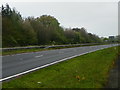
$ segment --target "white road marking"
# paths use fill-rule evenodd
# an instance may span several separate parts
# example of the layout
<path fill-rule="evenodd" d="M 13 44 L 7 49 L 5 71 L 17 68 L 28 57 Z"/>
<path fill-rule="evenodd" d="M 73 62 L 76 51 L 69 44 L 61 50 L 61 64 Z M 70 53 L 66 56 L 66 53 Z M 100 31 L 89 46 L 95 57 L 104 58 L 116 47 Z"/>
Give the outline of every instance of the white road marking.
<path fill-rule="evenodd" d="M 44 56 L 42 55 L 38 56 L 35 56 L 35 58 L 38 58 Z"/>

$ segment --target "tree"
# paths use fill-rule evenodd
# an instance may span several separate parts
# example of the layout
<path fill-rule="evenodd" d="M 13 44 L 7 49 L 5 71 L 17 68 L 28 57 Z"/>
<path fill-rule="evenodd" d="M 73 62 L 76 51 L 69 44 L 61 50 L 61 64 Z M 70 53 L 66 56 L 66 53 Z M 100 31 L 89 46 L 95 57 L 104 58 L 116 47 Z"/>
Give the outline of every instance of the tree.
<path fill-rule="evenodd" d="M 10 5 L 5 5 L 7 6 L 3 8 L 2 19 L 2 41 L 3 47 L 4 47 L 8 46 L 6 47 L 19 46 L 24 46 L 30 44 L 35 44 L 36 40 L 35 38 L 36 38 L 34 33 L 32 27 L 30 27 L 30 24 L 29 24 L 23 20 L 19 12 L 18 12 L 13 9 L 12 11 L 11 8 L 8 6 Z"/>
<path fill-rule="evenodd" d="M 99 42 L 101 41 L 99 37 L 97 35 L 90 33 L 88 33 L 84 27 L 80 28 L 72 28 L 74 29 L 68 28 L 64 28 L 60 26 L 60 24 L 56 18 L 52 16 L 48 15 L 43 15 L 39 17 L 35 18 L 34 17 L 22 18 L 20 13 L 14 9 L 11 9 L 9 5 L 7 3 L 5 7 L 2 5 L 1 9 L 2 9 L 0 14 L 2 15 L 2 41 L 3 47 L 23 46 L 32 45 L 38 45 L 55 44 L 71 44 L 82 43 Z"/>
<path fill-rule="evenodd" d="M 39 25 L 39 30 L 37 30 L 38 34 L 39 42 L 40 40 L 39 44 L 47 44 L 47 43 L 51 44 L 52 42 L 56 43 L 60 44 L 59 43 L 63 42 L 64 35 L 63 37 L 64 33 L 63 35 L 63 30 L 59 25 L 59 23 L 57 19 L 49 15 L 42 15 L 42 16 L 36 19 Z"/>

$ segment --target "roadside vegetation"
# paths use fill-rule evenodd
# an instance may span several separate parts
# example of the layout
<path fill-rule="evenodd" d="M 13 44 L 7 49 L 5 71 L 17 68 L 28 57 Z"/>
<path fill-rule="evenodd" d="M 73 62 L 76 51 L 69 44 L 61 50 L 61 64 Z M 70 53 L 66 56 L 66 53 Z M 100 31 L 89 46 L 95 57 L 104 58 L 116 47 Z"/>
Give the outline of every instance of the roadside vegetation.
<path fill-rule="evenodd" d="M 120 47 L 110 47 L 112 48 L 109 48 L 101 50 L 87 54 L 59 63 L 42 69 L 32 72 L 23 76 L 20 76 L 11 80 L 3 82 L 3 88 L 102 88 L 106 85 L 108 77 L 109 71 L 113 66 L 116 59 L 117 59 L 118 53 L 118 48 L 120 49 Z"/>
<path fill-rule="evenodd" d="M 43 15 L 39 17 L 33 18 L 35 17 L 31 17 L 23 18 L 20 13 L 15 8 L 11 9 L 9 5 L 7 3 L 6 6 L 3 6 L 2 4 L 1 9 L 2 9 L 0 13 L 2 16 L 2 48 L 17 47 L 31 46 L 52 45 L 59 45 L 72 44 L 97 43 L 111 43 L 111 41 L 107 38 L 100 37 L 94 34 L 90 33 L 88 33 L 86 29 L 84 27 L 78 28 L 79 27 L 71 28 L 65 28 L 61 27 L 59 22 L 55 17 L 48 15 Z M 20 53 L 33 52 L 47 50 L 65 48 L 71 48 L 69 47 L 57 47 L 57 48 L 39 49 L 26 49 L 7 51 L 3 51 L 2 54 L 0 52 L 0 55 L 7 55 L 15 54 Z M 117 37 L 114 42 L 119 42 L 120 40 L 120 36 L 117 36 Z"/>
<path fill-rule="evenodd" d="M 2 47 L 12 47 L 21 46 L 38 45 L 53 45 L 68 44 L 72 44 L 89 43 L 99 43 L 109 40 L 106 38 L 101 38 L 96 35 L 92 33 L 88 33 L 86 29 L 84 27 L 78 28 L 79 27 L 71 28 L 65 28 L 61 27 L 59 21 L 53 16 L 47 15 L 43 15 L 39 17 L 33 18 L 35 17 L 31 17 L 23 18 L 21 15 L 15 8 L 11 9 L 9 5 L 7 3 L 6 6 L 3 6 L 2 4 L 1 9 L 2 9 L 0 13 L 2 16 Z M 118 41 L 117 39 L 116 42 Z"/>

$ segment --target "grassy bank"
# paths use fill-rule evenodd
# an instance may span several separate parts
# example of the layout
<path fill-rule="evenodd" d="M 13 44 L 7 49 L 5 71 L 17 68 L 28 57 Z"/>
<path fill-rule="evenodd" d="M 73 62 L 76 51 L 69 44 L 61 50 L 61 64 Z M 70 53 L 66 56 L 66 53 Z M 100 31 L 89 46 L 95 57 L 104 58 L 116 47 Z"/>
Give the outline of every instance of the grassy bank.
<path fill-rule="evenodd" d="M 38 48 L 24 49 L 12 50 L 4 51 L 3 50 L 2 55 L 10 55 L 15 54 L 22 53 L 35 52 L 49 50 L 59 49 L 68 48 L 79 47 L 84 46 L 88 46 L 99 45 L 101 44 L 95 44 L 91 45 L 83 45 L 75 46 L 71 46 L 59 47 L 45 48 Z M 0 53 L 0 55 L 1 55 L 1 54 Z"/>
<path fill-rule="evenodd" d="M 74 58 L 67 61 L 62 62 L 48 67 L 44 68 L 28 74 L 21 76 L 18 77 L 12 80 L 4 82 L 3 84 L 3 88 L 102 88 L 106 84 L 108 76 L 108 73 L 110 69 L 113 65 L 118 53 L 118 47 L 114 47 L 110 48 L 101 50 L 91 53 Z"/>

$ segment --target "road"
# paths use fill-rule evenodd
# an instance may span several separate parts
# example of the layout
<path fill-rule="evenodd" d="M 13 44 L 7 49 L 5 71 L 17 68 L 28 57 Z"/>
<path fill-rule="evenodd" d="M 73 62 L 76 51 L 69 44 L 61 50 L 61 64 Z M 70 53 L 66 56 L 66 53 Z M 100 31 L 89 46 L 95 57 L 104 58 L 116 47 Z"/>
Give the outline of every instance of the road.
<path fill-rule="evenodd" d="M 42 67 L 42 66 L 44 67 L 48 66 L 55 63 L 53 63 L 53 62 L 57 63 L 61 61 L 59 60 L 63 61 L 80 55 L 85 54 L 89 52 L 91 52 L 101 49 L 110 47 L 115 46 L 117 46 L 117 44 L 112 44 L 110 45 L 101 45 L 93 46 L 77 47 L 73 48 L 59 49 L 54 50 L 42 51 L 38 52 L 26 53 L 13 55 L 3 56 L 2 59 L 2 79 L 3 79 L 7 80 L 4 78 L 12 78 L 12 76 L 15 77 L 14 75 L 18 76 L 19 75 L 23 75 L 22 74 L 30 72 L 30 70 L 33 71 L 38 69 Z M 19 74 L 17 75 L 15 74 Z"/>

